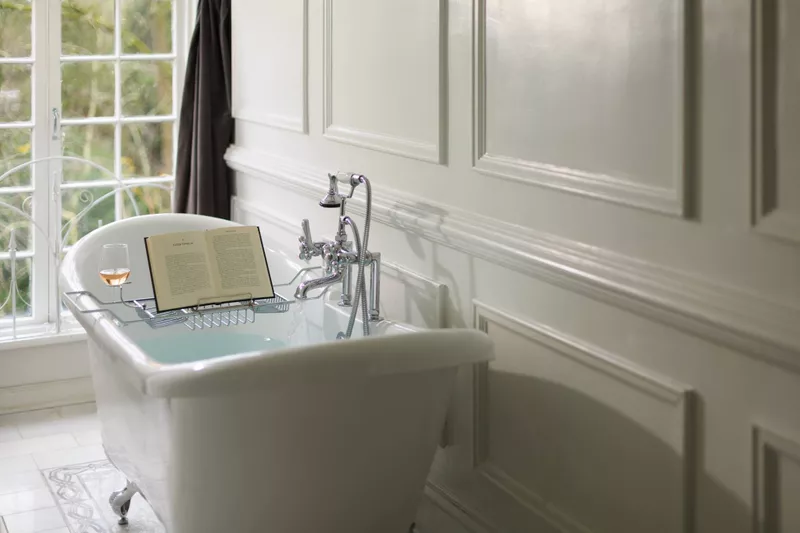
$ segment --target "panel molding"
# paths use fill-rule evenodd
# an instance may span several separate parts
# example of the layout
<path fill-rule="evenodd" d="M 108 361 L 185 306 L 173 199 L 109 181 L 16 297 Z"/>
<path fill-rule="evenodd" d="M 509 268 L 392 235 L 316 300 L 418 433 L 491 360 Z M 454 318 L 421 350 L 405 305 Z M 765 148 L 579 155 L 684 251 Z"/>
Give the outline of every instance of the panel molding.
<path fill-rule="evenodd" d="M 308 81 L 309 61 L 308 53 L 309 35 L 309 0 L 301 0 L 303 13 L 302 17 L 303 21 L 302 54 L 303 67 L 302 80 L 302 110 L 300 116 L 278 113 L 267 113 L 251 106 L 239 107 L 234 104 L 233 115 L 235 119 L 283 130 L 307 135 L 309 131 L 309 85 Z"/>
<path fill-rule="evenodd" d="M 475 299 L 473 303 L 474 327 L 488 334 L 492 323 L 502 326 L 525 338 L 558 354 L 653 398 L 657 401 L 673 407 L 680 412 L 682 422 L 676 429 L 680 434 L 683 463 L 682 502 L 682 532 L 691 533 L 694 526 L 696 463 L 695 452 L 696 432 L 694 412 L 694 391 L 690 388 L 619 357 L 591 344 L 538 322 L 520 318 Z M 474 440 L 472 459 L 473 469 L 489 481 L 562 531 L 570 533 L 593 533 L 590 528 L 534 491 L 518 482 L 513 476 L 490 462 L 487 438 L 489 430 L 488 401 L 488 380 L 489 364 L 481 364 L 475 373 L 473 394 Z"/>
<path fill-rule="evenodd" d="M 691 212 L 689 184 L 694 175 L 694 136 L 693 119 L 695 104 L 696 73 L 694 67 L 694 54 L 697 53 L 694 36 L 695 13 L 689 0 L 680 0 L 683 12 L 679 46 L 682 51 L 683 63 L 681 73 L 678 108 L 682 108 L 678 138 L 675 145 L 679 147 L 680 171 L 672 180 L 672 187 L 666 188 L 649 186 L 624 178 L 490 153 L 487 146 L 486 51 L 487 0 L 474 0 L 473 29 L 473 169 L 485 175 L 525 184 L 539 186 L 632 207 L 680 217 L 691 217 Z"/>
<path fill-rule="evenodd" d="M 334 97 L 333 86 L 333 0 L 324 0 L 323 57 L 323 136 L 331 140 L 359 147 L 441 165 L 446 162 L 447 131 L 448 69 L 447 53 L 448 47 L 448 21 L 447 0 L 438 0 L 439 10 L 439 47 L 438 106 L 439 110 L 438 123 L 438 136 L 436 144 L 388 135 L 382 133 L 363 130 L 334 123 L 333 110 Z"/>
<path fill-rule="evenodd" d="M 307 117 L 305 112 L 302 117 L 296 117 L 288 115 L 272 114 L 263 112 L 253 108 L 242 108 L 236 112 L 235 119 L 241 121 L 248 122 L 287 131 L 304 134 L 308 134 Z"/>
<path fill-rule="evenodd" d="M 746 290 L 600 248 L 433 202 L 422 197 L 384 187 L 373 190 L 373 220 L 469 255 L 541 280 L 728 347 L 757 359 L 766 361 L 796 373 L 800 372 L 800 309 Z M 327 169 L 309 167 L 304 163 L 232 145 L 225 158 L 232 169 L 275 186 L 305 196 L 315 204 L 327 191 Z M 347 203 L 353 213 L 364 215 L 365 203 L 360 194 Z"/>
<path fill-rule="evenodd" d="M 752 199 L 752 224 L 759 233 L 800 243 L 800 212 L 794 212 L 781 209 L 778 202 L 778 169 L 777 154 L 769 148 L 777 145 L 776 121 L 778 112 L 775 99 L 776 88 L 777 62 L 780 33 L 778 25 L 779 13 L 779 1 L 752 0 L 754 17 L 753 42 L 753 139 L 754 157 Z"/>
<path fill-rule="evenodd" d="M 800 465 L 800 441 L 794 440 L 757 424 L 753 428 L 753 492 L 755 513 L 754 528 L 754 533 L 780 533 L 779 517 L 772 515 L 777 510 L 771 507 L 770 497 L 777 498 L 781 494 L 776 494 L 780 477 L 779 467 L 769 459 L 787 457 Z M 796 498 L 796 495 L 790 495 L 789 499 Z"/>

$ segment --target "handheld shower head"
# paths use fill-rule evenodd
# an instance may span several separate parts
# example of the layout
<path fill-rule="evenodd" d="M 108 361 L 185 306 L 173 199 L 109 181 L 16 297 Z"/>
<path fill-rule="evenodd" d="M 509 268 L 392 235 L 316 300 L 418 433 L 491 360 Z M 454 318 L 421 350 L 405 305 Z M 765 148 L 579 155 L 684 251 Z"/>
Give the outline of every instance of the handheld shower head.
<path fill-rule="evenodd" d="M 336 175 L 332 174 L 328 174 L 329 180 L 329 190 L 319 203 L 320 206 L 326 208 L 339 208 L 342 204 L 342 198 L 338 190 L 338 180 Z"/>

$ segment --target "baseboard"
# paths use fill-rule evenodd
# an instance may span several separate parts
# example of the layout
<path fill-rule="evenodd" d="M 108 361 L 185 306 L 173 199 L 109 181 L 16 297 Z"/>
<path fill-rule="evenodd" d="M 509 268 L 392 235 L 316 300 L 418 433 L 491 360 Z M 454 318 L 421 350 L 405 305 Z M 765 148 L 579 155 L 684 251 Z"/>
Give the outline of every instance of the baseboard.
<path fill-rule="evenodd" d="M 0 415 L 18 412 L 94 401 L 94 392 L 91 377 L 70 379 L 0 388 Z"/>
<path fill-rule="evenodd" d="M 454 498 L 450 497 L 438 486 L 430 482 L 426 486 L 418 512 L 416 524 L 418 533 L 495 533 L 496 530 L 480 517 L 456 504 Z"/>

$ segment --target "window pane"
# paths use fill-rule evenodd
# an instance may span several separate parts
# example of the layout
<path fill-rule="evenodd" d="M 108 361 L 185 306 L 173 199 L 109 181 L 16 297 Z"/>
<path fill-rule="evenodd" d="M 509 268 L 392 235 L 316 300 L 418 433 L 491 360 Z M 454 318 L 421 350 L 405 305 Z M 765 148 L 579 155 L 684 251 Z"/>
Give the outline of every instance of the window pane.
<path fill-rule="evenodd" d="M 10 238 L 12 230 L 14 230 L 16 239 L 17 251 L 26 251 L 31 249 L 33 243 L 31 237 L 32 226 L 27 218 L 22 215 L 12 207 L 25 213 L 30 217 L 32 202 L 31 193 L 21 193 L 8 195 L 0 194 L 0 252 L 5 252 L 9 250 Z"/>
<path fill-rule="evenodd" d="M 83 158 L 98 164 L 112 173 L 107 173 L 95 168 L 88 164 L 80 162 L 64 162 L 62 181 L 67 182 L 114 179 L 114 137 L 115 129 L 113 125 L 88 125 L 84 126 L 64 126 L 63 131 L 63 155 Z"/>
<path fill-rule="evenodd" d="M 31 117 L 31 65 L 6 64 L 0 66 L 0 122 L 28 121 Z"/>
<path fill-rule="evenodd" d="M 172 51 L 172 2 L 168 0 L 122 0 L 122 26 L 123 52 L 127 54 L 137 54 L 168 53 Z"/>
<path fill-rule="evenodd" d="M 62 0 L 62 55 L 85 55 L 114 54 L 114 0 Z"/>
<path fill-rule="evenodd" d="M 71 118 L 114 117 L 114 112 L 115 83 L 114 78 L 114 64 L 110 62 L 87 62 L 75 63 L 65 62 L 62 66 L 62 101 L 63 117 Z"/>
<path fill-rule="evenodd" d="M 122 108 L 124 116 L 171 115 L 173 111 L 172 100 L 172 61 L 162 61 L 149 62 L 141 61 L 130 61 L 121 63 L 122 83 Z"/>
<path fill-rule="evenodd" d="M 81 238 L 95 229 L 115 220 L 115 195 L 111 194 L 101 200 L 103 196 L 113 191 L 113 188 L 84 188 L 62 190 L 62 227 L 66 230 L 61 236 L 68 235 L 65 245 L 73 245 Z M 88 210 L 79 220 L 75 218 L 89 206 L 91 206 Z"/>
<path fill-rule="evenodd" d="M 153 123 L 127 124 L 122 126 L 122 175 L 129 177 L 153 177 L 173 175 L 173 126 L 171 122 L 165 123 Z"/>
<path fill-rule="evenodd" d="M 17 289 L 16 302 L 16 314 L 17 318 L 31 316 L 32 300 L 31 296 L 32 292 L 32 267 L 30 259 L 18 259 L 16 262 L 16 285 Z M 3 259 L 0 263 L 0 318 L 10 317 L 12 313 L 11 288 L 12 288 L 11 269 L 11 261 Z"/>
<path fill-rule="evenodd" d="M 31 155 L 31 129 L 0 129 L 0 175 L 23 163 L 30 161 Z M 0 188 L 12 186 L 26 186 L 30 185 L 30 166 L 24 169 L 19 170 L 0 181 Z"/>
<path fill-rule="evenodd" d="M 31 25 L 32 17 L 31 4 L 30 0 L 12 0 L 0 2 L 0 27 L 2 31 L 0 35 L 0 57 L 30 57 L 32 41 Z"/>
<path fill-rule="evenodd" d="M 129 189 L 138 209 L 138 215 L 151 214 L 167 213 L 171 212 L 171 183 L 157 183 Z M 123 218 L 133 217 L 137 214 L 132 205 L 131 199 L 127 193 L 123 191 L 122 196 L 122 200 Z"/>

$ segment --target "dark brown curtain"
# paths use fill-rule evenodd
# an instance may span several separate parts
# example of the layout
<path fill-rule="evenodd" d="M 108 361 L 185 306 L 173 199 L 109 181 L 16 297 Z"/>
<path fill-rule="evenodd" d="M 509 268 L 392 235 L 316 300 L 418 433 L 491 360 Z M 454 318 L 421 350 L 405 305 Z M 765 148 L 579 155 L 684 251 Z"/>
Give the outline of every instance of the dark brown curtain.
<path fill-rule="evenodd" d="M 224 153 L 233 140 L 234 129 L 231 108 L 231 31 L 230 0 L 199 0 L 196 24 L 189 51 L 180 118 L 173 212 L 199 214 L 230 219 L 231 174 L 224 160 Z"/>

